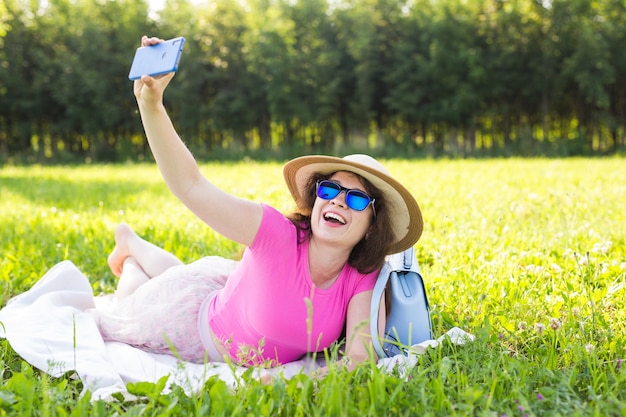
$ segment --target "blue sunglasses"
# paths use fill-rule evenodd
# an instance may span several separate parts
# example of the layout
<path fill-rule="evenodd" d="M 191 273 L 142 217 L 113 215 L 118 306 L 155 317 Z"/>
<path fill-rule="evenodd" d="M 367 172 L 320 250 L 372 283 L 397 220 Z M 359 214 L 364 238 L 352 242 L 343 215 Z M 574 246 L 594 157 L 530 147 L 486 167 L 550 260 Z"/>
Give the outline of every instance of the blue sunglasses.
<path fill-rule="evenodd" d="M 338 196 L 343 190 L 346 193 L 345 200 L 348 207 L 356 211 L 364 211 L 371 203 L 374 216 L 376 218 L 376 213 L 374 205 L 375 199 L 364 192 L 356 189 L 349 189 L 342 186 L 336 182 L 329 180 L 318 180 L 316 190 L 317 196 L 325 200 L 330 200 Z"/>

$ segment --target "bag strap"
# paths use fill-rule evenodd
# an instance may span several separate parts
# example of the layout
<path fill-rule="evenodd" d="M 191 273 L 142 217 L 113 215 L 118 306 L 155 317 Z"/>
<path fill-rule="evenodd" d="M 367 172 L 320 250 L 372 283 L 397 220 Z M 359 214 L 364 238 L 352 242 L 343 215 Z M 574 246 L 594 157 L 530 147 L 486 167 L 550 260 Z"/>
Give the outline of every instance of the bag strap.
<path fill-rule="evenodd" d="M 370 333 L 373 346 L 379 358 L 384 358 L 386 356 L 380 343 L 380 338 L 378 328 L 380 304 L 391 272 L 391 267 L 388 262 L 385 262 L 379 274 L 374 287 L 372 295 L 372 299 L 370 305 Z"/>
<path fill-rule="evenodd" d="M 411 270 L 412 265 L 415 257 L 414 252 L 414 248 L 412 247 L 410 248 L 405 250 L 404 253 L 404 260 L 403 267 L 404 265 L 404 270 L 408 271 Z"/>

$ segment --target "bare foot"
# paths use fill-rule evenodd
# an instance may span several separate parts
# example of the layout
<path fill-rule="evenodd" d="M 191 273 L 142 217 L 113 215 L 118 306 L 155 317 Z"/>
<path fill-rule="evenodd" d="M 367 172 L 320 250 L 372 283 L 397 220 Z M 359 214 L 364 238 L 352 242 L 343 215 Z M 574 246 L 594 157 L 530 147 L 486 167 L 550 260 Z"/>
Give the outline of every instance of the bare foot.
<path fill-rule="evenodd" d="M 109 267 L 115 276 L 119 277 L 122 273 L 124 261 L 130 256 L 129 241 L 137 236 L 130 226 L 124 223 L 118 225 L 115 231 L 115 239 L 116 245 L 107 260 Z"/>

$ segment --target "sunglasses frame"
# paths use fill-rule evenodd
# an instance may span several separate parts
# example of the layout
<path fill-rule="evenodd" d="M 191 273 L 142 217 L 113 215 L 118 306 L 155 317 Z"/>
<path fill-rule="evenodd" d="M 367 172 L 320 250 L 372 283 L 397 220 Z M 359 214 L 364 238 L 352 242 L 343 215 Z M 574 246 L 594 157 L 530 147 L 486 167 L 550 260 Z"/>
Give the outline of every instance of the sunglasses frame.
<path fill-rule="evenodd" d="M 340 184 L 332 180 L 326 179 L 321 179 L 316 182 L 316 195 L 320 198 L 327 200 L 331 200 L 337 197 L 342 192 L 346 193 L 345 201 L 347 206 L 351 209 L 357 211 L 363 211 L 367 209 L 371 204 L 374 217 L 376 217 L 376 212 L 374 204 L 376 200 L 364 191 L 357 189 L 351 189 L 344 187 Z M 358 193 L 362 199 L 363 195 L 370 201 L 360 210 L 351 206 L 350 202 L 350 196 L 353 196 Z M 331 197 L 327 198 L 319 194 L 320 187 L 325 186 L 321 183 L 329 183 L 333 185 L 329 187 L 338 192 Z"/>

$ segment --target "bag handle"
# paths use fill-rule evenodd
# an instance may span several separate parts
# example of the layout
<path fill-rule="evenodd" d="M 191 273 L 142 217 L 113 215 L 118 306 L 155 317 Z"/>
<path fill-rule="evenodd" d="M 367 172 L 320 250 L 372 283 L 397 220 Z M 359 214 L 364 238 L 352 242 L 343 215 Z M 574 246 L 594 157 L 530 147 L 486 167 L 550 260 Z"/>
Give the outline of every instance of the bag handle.
<path fill-rule="evenodd" d="M 414 249 L 413 247 L 410 248 L 405 250 L 404 253 L 404 270 L 408 271 L 411 270 L 414 258 L 415 258 Z"/>
<path fill-rule="evenodd" d="M 386 356 L 380 343 L 380 336 L 378 331 L 379 315 L 380 304 L 391 272 L 391 267 L 388 262 L 385 262 L 379 274 L 374 287 L 372 295 L 372 299 L 370 305 L 370 333 L 373 346 L 379 358 L 384 358 Z"/>

